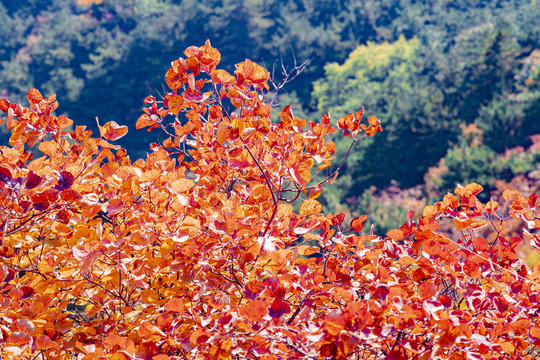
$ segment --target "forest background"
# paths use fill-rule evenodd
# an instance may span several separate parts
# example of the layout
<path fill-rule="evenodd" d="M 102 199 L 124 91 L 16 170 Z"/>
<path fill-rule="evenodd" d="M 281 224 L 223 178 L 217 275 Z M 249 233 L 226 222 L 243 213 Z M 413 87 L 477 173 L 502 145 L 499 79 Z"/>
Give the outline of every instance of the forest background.
<path fill-rule="evenodd" d="M 203 44 L 206 38 L 225 55 L 223 68 L 233 70 L 235 64 L 225 62 L 248 58 L 263 64 L 279 78 L 283 66 L 288 69 L 307 60 L 306 69 L 279 94 L 278 102 L 292 103 L 295 115 L 308 119 L 318 119 L 329 109 L 333 120 L 364 107 L 367 114 L 379 116 L 384 130 L 375 142 L 368 140 L 355 147 L 335 186 L 328 188 L 322 201 L 330 212 L 342 211 L 354 217 L 365 213 L 379 234 L 402 224 L 407 210 L 420 210 L 432 199 L 438 199 L 457 185 L 476 182 L 486 187 L 485 196 L 498 196 L 505 188 L 514 187 L 526 195 L 540 190 L 540 4 L 535 0 L 496 1 L 492 0 L 288 0 L 193 0 L 175 1 L 153 0 L 112 1 L 70 0 L 3 0 L 0 6 L 0 96 L 15 102 L 23 102 L 29 88 L 36 88 L 46 95 L 55 93 L 61 101 L 60 112 L 96 131 L 96 115 L 102 123 L 112 121 L 134 128 L 147 94 L 163 95 L 163 73 L 187 45 Z M 142 157 L 150 150 L 139 145 L 161 140 L 155 132 L 131 131 L 118 143 L 130 150 L 133 160 Z M 350 145 L 345 138 L 337 142 L 337 157 L 342 158 Z M 0 144 L 7 144 L 8 132 L 0 133 Z"/>

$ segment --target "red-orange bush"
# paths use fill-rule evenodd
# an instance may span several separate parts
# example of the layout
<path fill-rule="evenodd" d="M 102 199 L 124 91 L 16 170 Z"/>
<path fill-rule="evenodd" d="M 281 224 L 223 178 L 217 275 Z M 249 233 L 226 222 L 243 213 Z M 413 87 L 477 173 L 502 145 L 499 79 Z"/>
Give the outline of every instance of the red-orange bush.
<path fill-rule="evenodd" d="M 346 359 L 397 359 L 534 358 L 540 341 L 538 268 L 532 271 L 514 255 L 521 238 L 499 237 L 491 243 L 475 234 L 484 225 L 497 229 L 510 217 L 524 219 L 532 229 L 525 234 L 534 246 L 540 247 L 540 237 L 532 231 L 538 227 L 536 195 L 526 199 L 517 192 L 506 191 L 504 204 L 481 204 L 475 197 L 483 189 L 475 183 L 456 189 L 456 195 L 446 195 L 441 202 L 427 207 L 416 222 L 411 211 L 402 227 L 380 237 L 363 231 L 365 216 L 344 225 L 344 214 L 323 215 L 316 197 L 336 173 L 329 171 L 335 145 L 326 137 L 336 131 L 327 115 L 319 124 L 296 118 L 289 107 L 280 112 L 280 123 L 270 122 L 270 105 L 264 102 L 270 74 L 249 59 L 237 65 L 234 75 L 217 67 L 221 54 L 209 44 L 189 48 L 174 62 L 164 78 L 172 91 L 160 101 L 148 96 L 147 107 L 135 127 L 164 130 L 169 136 L 161 145 L 155 144 L 146 159 L 131 162 L 125 150 L 110 143 L 126 134 L 127 128 L 110 122 L 101 126 L 99 139 L 79 125 L 67 134 L 71 119 L 51 114 L 58 107 L 54 96 L 45 99 L 35 88 L 28 92 L 29 109 L 1 99 L 0 108 L 7 115 L 3 120 L 11 131 L 10 146 L 1 148 L 0 163 L 0 262 L 0 348 L 3 359 Z M 375 116 L 361 124 L 361 111 L 338 120 L 338 127 L 357 140 L 382 130 Z M 450 216 L 463 235 L 455 239 L 438 232 L 439 219 Z M 33 160 L 29 148 L 36 143 L 44 156 Z M 290 203 L 303 198 L 298 212 Z"/>

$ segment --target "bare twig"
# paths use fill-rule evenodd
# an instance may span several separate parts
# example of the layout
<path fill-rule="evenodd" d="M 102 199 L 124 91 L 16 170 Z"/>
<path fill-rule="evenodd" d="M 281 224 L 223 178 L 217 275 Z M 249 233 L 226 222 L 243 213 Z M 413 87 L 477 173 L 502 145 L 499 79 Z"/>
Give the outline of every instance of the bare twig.
<path fill-rule="evenodd" d="M 269 82 L 273 85 L 274 91 L 270 103 L 271 107 L 279 105 L 275 103 L 279 92 L 286 84 L 292 81 L 297 77 L 304 71 L 310 60 L 309 58 L 300 64 L 298 64 L 294 51 L 291 46 L 294 67 L 290 71 L 284 66 L 284 62 L 281 56 L 281 65 L 282 77 L 279 83 L 277 85 L 274 81 L 275 77 L 275 70 L 277 59 L 274 63 L 272 69 L 272 76 Z"/>

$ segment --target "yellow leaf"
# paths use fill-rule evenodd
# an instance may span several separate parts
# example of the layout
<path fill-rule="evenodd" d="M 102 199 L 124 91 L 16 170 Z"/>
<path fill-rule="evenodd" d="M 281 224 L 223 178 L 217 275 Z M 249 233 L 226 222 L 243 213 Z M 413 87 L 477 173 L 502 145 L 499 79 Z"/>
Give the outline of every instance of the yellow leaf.
<path fill-rule="evenodd" d="M 323 189 L 321 185 L 320 184 L 311 189 L 310 194 L 309 193 L 310 198 L 316 198 L 321 194 Z"/>
<path fill-rule="evenodd" d="M 236 128 L 239 130 L 239 134 L 242 135 L 244 135 L 243 134 L 245 127 L 244 119 L 242 118 L 238 118 L 234 119 L 231 125 L 232 125 L 232 127 Z"/>

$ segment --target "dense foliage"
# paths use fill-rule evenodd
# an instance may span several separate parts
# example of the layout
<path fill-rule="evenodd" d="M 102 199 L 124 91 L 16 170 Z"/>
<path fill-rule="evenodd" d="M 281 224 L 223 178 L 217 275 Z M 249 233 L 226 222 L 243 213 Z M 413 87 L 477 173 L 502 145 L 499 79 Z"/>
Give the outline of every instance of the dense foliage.
<path fill-rule="evenodd" d="M 329 112 L 337 119 L 364 106 L 367 112 L 378 114 L 385 129 L 377 141 L 369 140 L 355 146 L 337 184 L 326 191 L 320 201 L 329 210 L 340 206 L 347 215 L 366 213 L 381 231 L 400 225 L 398 220 L 412 203 L 439 198 L 459 184 L 481 182 L 486 189 L 480 196 L 483 201 L 489 198 L 498 181 L 510 181 L 520 175 L 530 182 L 538 169 L 537 154 L 518 150 L 531 148 L 530 136 L 540 132 L 540 29 L 537 24 L 540 13 L 540 2 L 532 0 L 417 1 L 343 0 L 201 0 L 135 0 L 122 2 L 110 0 L 25 0 L 0 2 L 0 94 L 12 102 L 23 102 L 28 88 L 56 94 L 63 100 L 60 111 L 96 132 L 96 115 L 101 122 L 115 121 L 121 125 L 133 125 L 146 94 L 165 93 L 162 76 L 176 50 L 192 43 L 203 43 L 206 38 L 229 55 L 223 64 L 227 69 L 246 56 L 261 62 L 274 79 L 279 78 L 284 66 L 288 71 L 307 60 L 309 64 L 294 80 L 286 85 L 272 103 L 293 103 L 297 117 L 318 118 Z M 143 158 L 148 150 L 140 144 L 163 141 L 166 137 L 158 132 L 129 133 L 118 141 L 133 159 Z M 399 204 L 392 203 L 384 188 L 396 184 L 414 197 L 399 196 Z M 337 157 L 344 157 L 352 140 L 336 139 Z M 6 144 L 10 133 L 0 128 L 0 143 Z M 475 128 L 479 133 L 476 141 L 470 141 L 467 130 Z M 390 207 L 373 201 L 384 200 Z M 280 119 L 276 110 L 271 119 Z"/>
<path fill-rule="evenodd" d="M 492 200 L 482 204 L 477 198 L 483 187 L 475 183 L 456 189 L 434 205 L 426 206 L 418 220 L 410 210 L 403 225 L 381 237 L 364 230 L 365 215 L 344 223 L 344 213 L 324 215 L 317 199 L 326 183 L 334 180 L 338 169 L 332 166 L 336 146 L 327 137 L 339 129 L 355 143 L 382 130 L 376 116 L 364 121 L 362 110 L 333 121 L 326 114 L 318 124 L 295 117 L 290 106 L 283 107 L 278 123 L 272 123 L 267 101 L 269 72 L 249 59 L 237 64 L 233 74 L 218 67 L 222 55 L 208 43 L 200 47 L 189 47 L 164 75 L 169 88 L 163 98 L 146 97 L 147 108 L 137 121 L 136 128 L 158 128 L 169 136 L 160 144 L 152 144 L 148 157 L 132 162 L 124 149 L 112 143 L 126 135 L 128 128 L 111 121 L 99 126 L 99 138 L 80 125 L 68 133 L 72 119 L 51 114 L 58 106 L 54 95 L 45 98 L 35 88 L 27 92 L 29 108 L 1 99 L 2 121 L 11 132 L 10 145 L 0 147 L 0 237 L 0 349 L 3 359 L 252 359 L 531 359 L 537 357 L 540 340 L 540 266 L 530 269 L 514 252 L 522 238 L 502 236 L 508 218 L 524 220 L 531 230 L 524 233 L 533 246 L 540 249 L 540 237 L 531 229 L 540 229 L 536 194 L 526 198 L 517 191 L 506 190 L 501 205 Z M 440 222 L 450 219 L 459 236 L 440 233 Z M 37 145 L 43 156 L 33 160 L 32 145 Z M 298 209 L 288 204 L 299 200 Z"/>

